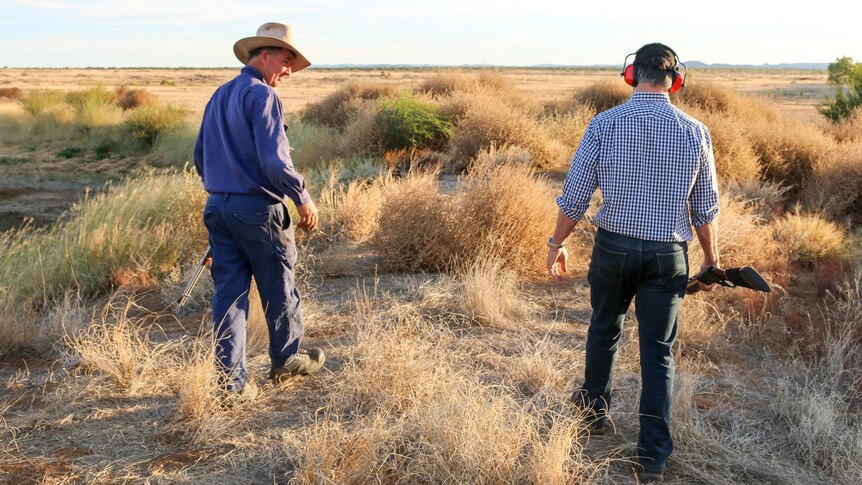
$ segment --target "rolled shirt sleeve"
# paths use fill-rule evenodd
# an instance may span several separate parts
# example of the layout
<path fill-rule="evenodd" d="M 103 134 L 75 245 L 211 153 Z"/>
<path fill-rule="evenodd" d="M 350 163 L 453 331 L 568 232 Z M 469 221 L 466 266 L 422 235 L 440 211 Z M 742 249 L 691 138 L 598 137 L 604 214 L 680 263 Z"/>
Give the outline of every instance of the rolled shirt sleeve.
<path fill-rule="evenodd" d="M 561 211 L 574 221 L 578 221 L 582 218 L 589 206 L 590 200 L 598 185 L 597 167 L 600 145 L 596 131 L 597 125 L 594 119 L 588 127 L 577 150 L 572 162 L 562 193 L 556 200 Z"/>
<path fill-rule="evenodd" d="M 692 226 L 699 227 L 711 223 L 717 218 L 719 211 L 719 198 L 716 169 L 710 133 L 705 126 L 701 126 L 702 132 L 701 137 L 700 164 L 689 199 Z"/>
<path fill-rule="evenodd" d="M 274 186 L 288 197 L 298 206 L 308 203 L 311 199 L 303 177 L 295 168 L 290 153 L 290 146 L 283 127 L 283 109 L 281 101 L 274 90 L 261 87 L 261 89 L 253 89 L 248 106 L 248 117 L 252 122 L 252 126 L 256 154 L 261 164 L 263 172 Z"/>

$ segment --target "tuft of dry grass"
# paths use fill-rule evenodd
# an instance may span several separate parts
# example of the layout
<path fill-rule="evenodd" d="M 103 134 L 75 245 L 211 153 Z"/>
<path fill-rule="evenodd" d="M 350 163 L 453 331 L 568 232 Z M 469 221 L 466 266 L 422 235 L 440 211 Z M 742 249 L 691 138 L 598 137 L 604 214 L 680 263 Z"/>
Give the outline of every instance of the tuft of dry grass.
<path fill-rule="evenodd" d="M 836 123 L 829 123 L 826 127 L 826 132 L 835 138 L 838 142 L 847 143 L 862 142 L 862 107 L 857 107 L 849 116 Z"/>
<path fill-rule="evenodd" d="M 362 180 L 353 180 L 344 185 L 331 178 L 328 185 L 322 192 L 320 200 L 323 211 L 322 219 L 324 223 L 323 229 L 327 234 L 335 236 L 342 235 L 353 241 L 363 242 L 373 235 L 378 227 L 380 209 L 383 203 L 383 194 L 389 176 L 383 176 L 370 182 Z"/>
<path fill-rule="evenodd" d="M 78 361 L 81 368 L 107 377 L 114 387 L 128 395 L 149 394 L 166 388 L 169 382 L 166 378 L 176 366 L 172 353 L 176 350 L 176 343 L 155 343 L 155 337 L 164 340 L 164 335 L 152 337 L 151 333 L 160 329 L 150 326 L 146 328 L 142 321 L 131 318 L 130 312 L 138 307 L 132 299 L 128 298 L 125 302 L 109 301 L 90 325 L 76 333 L 69 333 L 65 338 L 66 344 L 74 359 Z"/>
<path fill-rule="evenodd" d="M 465 313 L 482 325 L 504 327 L 518 327 L 530 316 L 530 309 L 518 287 L 517 273 L 498 255 L 479 255 L 475 260 L 455 271 L 461 287 L 462 297 L 461 302 Z"/>

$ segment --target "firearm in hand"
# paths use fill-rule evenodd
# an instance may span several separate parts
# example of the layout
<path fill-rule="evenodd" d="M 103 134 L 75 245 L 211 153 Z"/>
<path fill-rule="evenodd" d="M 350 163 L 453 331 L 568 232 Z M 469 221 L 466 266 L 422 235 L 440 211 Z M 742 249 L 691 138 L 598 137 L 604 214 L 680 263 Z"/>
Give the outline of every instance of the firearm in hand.
<path fill-rule="evenodd" d="M 718 268 L 714 266 L 710 266 L 689 279 L 686 290 L 686 294 L 693 294 L 700 291 L 700 282 L 707 285 L 714 284 L 718 284 L 727 287 L 743 287 L 763 292 L 771 292 L 771 288 L 759 273 L 753 267 L 741 267 L 725 269 Z"/>

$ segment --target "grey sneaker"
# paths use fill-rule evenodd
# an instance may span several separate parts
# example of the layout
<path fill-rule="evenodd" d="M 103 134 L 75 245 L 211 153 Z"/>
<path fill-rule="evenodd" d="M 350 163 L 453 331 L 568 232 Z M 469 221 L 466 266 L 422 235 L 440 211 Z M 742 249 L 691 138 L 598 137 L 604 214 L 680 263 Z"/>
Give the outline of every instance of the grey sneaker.
<path fill-rule="evenodd" d="M 253 401 L 259 396 L 259 389 L 252 380 L 248 380 L 241 391 L 226 391 L 222 405 L 225 409 L 229 409 L 239 405 Z"/>
<path fill-rule="evenodd" d="M 316 372 L 322 367 L 325 362 L 325 354 L 322 349 L 314 347 L 307 349 L 301 349 L 289 360 L 281 367 L 271 369 L 268 377 L 276 383 L 280 383 L 289 378 L 298 375 L 307 375 Z"/>

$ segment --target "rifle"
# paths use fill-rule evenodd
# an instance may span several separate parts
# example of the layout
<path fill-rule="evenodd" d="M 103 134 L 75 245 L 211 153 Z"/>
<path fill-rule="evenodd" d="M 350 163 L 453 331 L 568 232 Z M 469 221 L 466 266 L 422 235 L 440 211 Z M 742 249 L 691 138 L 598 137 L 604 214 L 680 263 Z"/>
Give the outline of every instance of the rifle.
<path fill-rule="evenodd" d="M 178 309 L 185 305 L 191 295 L 193 289 L 199 280 L 205 266 L 211 262 L 212 254 L 211 246 L 208 246 L 203 256 L 197 265 L 192 276 L 186 285 L 182 295 L 177 302 L 177 309 Z"/>
<path fill-rule="evenodd" d="M 727 287 L 742 287 L 764 292 L 771 292 L 771 288 L 758 272 L 752 267 L 744 267 L 730 268 L 725 270 L 712 266 L 710 266 L 689 279 L 686 289 L 686 294 L 692 294 L 697 293 L 700 289 L 699 283 L 702 282 L 707 285 L 715 283 Z"/>

